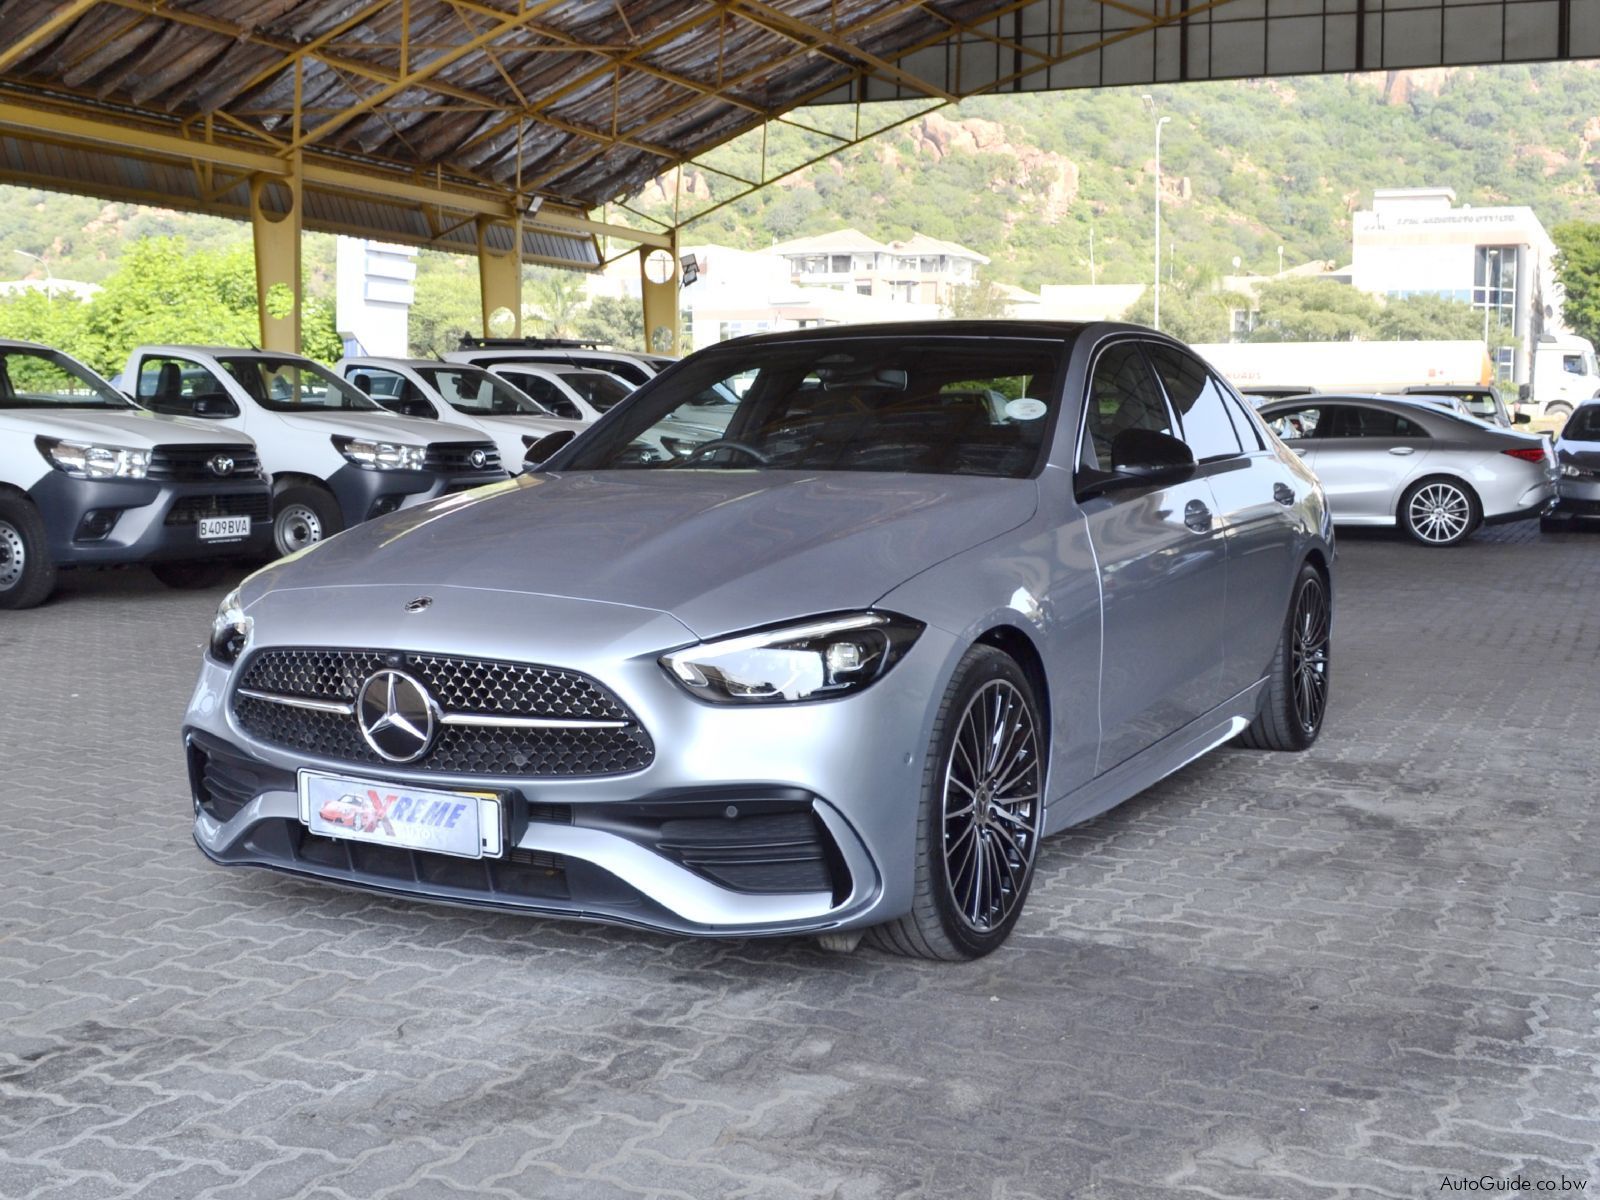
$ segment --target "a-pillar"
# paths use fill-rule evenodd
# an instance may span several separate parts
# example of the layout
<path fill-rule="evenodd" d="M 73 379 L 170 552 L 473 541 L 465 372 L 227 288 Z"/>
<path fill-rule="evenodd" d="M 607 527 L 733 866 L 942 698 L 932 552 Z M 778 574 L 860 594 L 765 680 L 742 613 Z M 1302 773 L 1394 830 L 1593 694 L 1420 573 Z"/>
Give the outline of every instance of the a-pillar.
<path fill-rule="evenodd" d="M 301 349 L 302 274 L 301 267 L 302 199 L 300 160 L 298 153 L 290 159 L 290 173 L 284 176 L 255 175 L 249 184 L 261 345 L 263 349 L 299 353 Z"/>
<path fill-rule="evenodd" d="M 477 240 L 483 332 L 484 337 L 517 337 L 521 335 L 521 221 L 500 221 L 486 216 L 477 219 Z"/>
<path fill-rule="evenodd" d="M 684 352 L 680 311 L 680 287 L 681 281 L 678 234 L 675 229 L 670 233 L 670 248 L 641 246 L 639 250 L 640 260 L 643 315 L 647 347 L 650 352 L 670 356 L 678 356 Z"/>

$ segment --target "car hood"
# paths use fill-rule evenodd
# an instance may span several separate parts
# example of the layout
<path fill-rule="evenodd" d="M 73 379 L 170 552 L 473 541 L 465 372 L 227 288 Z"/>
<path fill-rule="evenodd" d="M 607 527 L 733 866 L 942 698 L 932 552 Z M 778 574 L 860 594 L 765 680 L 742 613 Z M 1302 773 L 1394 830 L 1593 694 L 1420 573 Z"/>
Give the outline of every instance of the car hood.
<path fill-rule="evenodd" d="M 365 412 L 355 417 L 342 412 L 311 413 L 275 413 L 291 429 L 328 436 L 345 436 L 357 438 L 378 439 L 411 444 L 460 441 L 483 442 L 482 433 L 468 427 L 437 420 L 407 417 L 381 412 Z"/>
<path fill-rule="evenodd" d="M 1038 505 L 1033 480 L 890 474 L 632 470 L 593 473 L 535 474 L 439 500 L 364 524 L 257 576 L 246 603 L 270 589 L 408 585 L 419 590 L 443 585 L 606 603 L 670 613 L 701 638 L 817 613 L 865 607 L 923 569 L 1027 522 Z"/>
<path fill-rule="evenodd" d="M 252 446 L 250 439 L 244 435 L 213 423 L 150 413 L 130 408 L 97 410 L 83 409 L 0 409 L 0 430 L 69 440 L 147 449 L 156 445 L 187 444 Z"/>

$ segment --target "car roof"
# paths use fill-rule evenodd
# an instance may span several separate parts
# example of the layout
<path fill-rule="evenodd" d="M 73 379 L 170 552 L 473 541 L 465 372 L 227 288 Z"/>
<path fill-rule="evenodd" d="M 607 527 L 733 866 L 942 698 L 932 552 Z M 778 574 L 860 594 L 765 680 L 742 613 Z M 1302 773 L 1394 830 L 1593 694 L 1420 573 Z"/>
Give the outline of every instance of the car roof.
<path fill-rule="evenodd" d="M 1463 392 L 1471 391 L 1480 392 L 1489 392 L 1493 390 L 1492 385 L 1477 383 L 1469 384 L 1437 385 L 1411 385 L 1402 389 L 1402 394 L 1415 395 L 1458 395 Z"/>
<path fill-rule="evenodd" d="M 731 344 L 743 346 L 873 338 L 954 337 L 1005 337 L 1070 340 L 1093 327 L 1107 332 L 1126 331 L 1168 342 L 1175 340 L 1147 327 L 1119 322 L 1090 323 L 1031 319 L 1006 319 L 980 320 L 964 319 L 836 325 L 747 335 L 708 348 L 713 351 Z"/>
<path fill-rule="evenodd" d="M 54 351 L 56 348 L 44 344 L 20 339 L 0 339 L 0 349 L 17 349 Z M 55 352 L 66 353 L 61 351 Z"/>
<path fill-rule="evenodd" d="M 449 363 L 442 360 L 430 358 L 412 358 L 370 355 L 345 356 L 340 361 L 348 366 L 364 365 L 386 367 L 399 367 L 411 369 L 422 368 L 426 369 L 443 367 L 454 369 L 473 368 L 475 364 L 459 363 Z"/>
<path fill-rule="evenodd" d="M 143 354 L 168 354 L 177 357 L 199 354 L 211 357 L 289 359 L 312 361 L 306 355 L 285 351 L 264 350 L 259 348 L 184 344 L 146 344 L 135 347 L 135 352 Z"/>

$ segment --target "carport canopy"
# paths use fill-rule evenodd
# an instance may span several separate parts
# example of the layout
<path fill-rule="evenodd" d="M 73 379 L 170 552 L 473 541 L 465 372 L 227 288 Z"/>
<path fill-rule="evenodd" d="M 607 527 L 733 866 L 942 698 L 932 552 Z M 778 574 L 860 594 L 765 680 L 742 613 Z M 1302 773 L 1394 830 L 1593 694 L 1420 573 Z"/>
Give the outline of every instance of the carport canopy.
<path fill-rule="evenodd" d="M 249 219 L 254 229 L 264 346 L 299 347 L 300 231 L 308 229 L 478 254 L 485 320 L 505 308 L 516 325 L 521 262 L 598 270 L 603 236 L 637 246 L 650 341 L 668 354 L 678 351 L 677 240 L 684 214 L 663 222 L 632 213 L 625 201 L 672 168 L 693 163 L 748 191 L 807 163 L 763 164 L 756 177 L 735 176 L 704 159 L 714 149 L 812 105 L 857 105 L 854 123 L 810 130 L 821 157 L 886 126 L 862 115 L 877 100 L 919 100 L 931 108 L 977 94 L 1600 56 L 1600 4 L 1593 0 L 511 0 L 0 0 L 0 181 Z M 593 217 L 608 205 L 622 206 L 617 222 Z"/>

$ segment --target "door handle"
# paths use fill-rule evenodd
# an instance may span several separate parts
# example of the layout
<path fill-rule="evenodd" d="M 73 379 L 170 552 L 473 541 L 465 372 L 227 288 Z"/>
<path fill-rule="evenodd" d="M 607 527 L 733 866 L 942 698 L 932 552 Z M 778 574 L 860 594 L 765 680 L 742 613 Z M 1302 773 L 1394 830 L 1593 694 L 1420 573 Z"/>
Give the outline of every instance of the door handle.
<path fill-rule="evenodd" d="M 1273 493 L 1275 501 L 1284 506 L 1289 506 L 1293 504 L 1296 498 L 1295 493 L 1292 489 L 1282 482 L 1274 483 Z"/>
<path fill-rule="evenodd" d="M 1401 456 L 1407 456 L 1414 453 L 1414 448 L 1407 446 L 1398 446 L 1389 448 L 1388 453 L 1392 455 Z"/>
<path fill-rule="evenodd" d="M 1186 505 L 1184 513 L 1184 522 L 1187 527 L 1196 532 L 1203 533 L 1210 531 L 1212 523 L 1212 514 L 1208 507 L 1201 501 L 1197 499 L 1192 499 Z"/>

